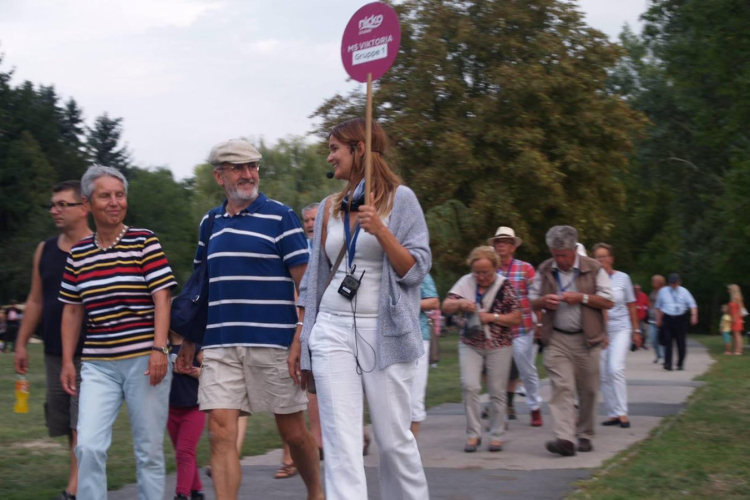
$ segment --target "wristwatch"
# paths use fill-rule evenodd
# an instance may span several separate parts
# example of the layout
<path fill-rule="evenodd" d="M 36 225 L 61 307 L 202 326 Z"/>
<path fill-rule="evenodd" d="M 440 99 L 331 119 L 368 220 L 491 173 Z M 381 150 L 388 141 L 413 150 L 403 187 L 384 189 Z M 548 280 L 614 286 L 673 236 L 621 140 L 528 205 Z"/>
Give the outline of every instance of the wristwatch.
<path fill-rule="evenodd" d="M 499 318 L 499 314 L 498 313 L 494 313 L 493 318 L 496 322 Z"/>
<path fill-rule="evenodd" d="M 170 351 L 170 349 L 168 346 L 162 347 L 152 346 L 152 350 L 155 351 L 160 352 L 166 355 L 169 355 Z"/>
<path fill-rule="evenodd" d="M 584 304 L 588 304 L 589 300 L 589 295 L 587 294 L 583 294 L 582 303 Z"/>

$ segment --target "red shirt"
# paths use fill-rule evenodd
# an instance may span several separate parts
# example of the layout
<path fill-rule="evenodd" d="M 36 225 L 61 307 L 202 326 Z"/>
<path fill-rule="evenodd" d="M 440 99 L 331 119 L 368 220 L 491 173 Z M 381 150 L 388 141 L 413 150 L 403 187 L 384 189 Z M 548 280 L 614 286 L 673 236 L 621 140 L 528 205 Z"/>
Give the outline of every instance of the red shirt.
<path fill-rule="evenodd" d="M 650 303 L 648 295 L 641 291 L 636 294 L 636 306 L 637 316 L 639 321 L 645 321 L 648 316 L 648 312 Z"/>
<path fill-rule="evenodd" d="M 736 302 L 729 302 L 729 312 L 732 317 L 732 331 L 735 332 L 739 331 L 741 332 L 744 328 L 744 321 L 740 307 Z"/>

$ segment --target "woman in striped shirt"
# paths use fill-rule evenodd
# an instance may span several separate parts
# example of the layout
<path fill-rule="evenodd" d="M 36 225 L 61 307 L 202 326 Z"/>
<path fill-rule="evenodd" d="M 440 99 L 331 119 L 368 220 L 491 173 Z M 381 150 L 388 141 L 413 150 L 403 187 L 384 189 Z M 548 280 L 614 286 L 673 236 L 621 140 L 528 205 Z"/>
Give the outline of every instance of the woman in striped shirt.
<path fill-rule="evenodd" d="M 164 484 L 163 440 L 167 420 L 171 373 L 167 344 L 170 304 L 170 289 L 176 285 L 170 266 L 154 233 L 148 230 L 128 227 L 123 222 L 127 212 L 127 181 L 119 171 L 110 167 L 92 166 L 84 175 L 81 182 L 83 201 L 91 211 L 97 231 L 71 247 L 58 298 L 65 303 L 62 322 L 63 362 L 61 382 L 67 393 L 76 396 L 76 382 L 73 357 L 85 312 L 87 320 L 87 333 L 82 354 L 81 389 L 79 400 L 78 442 L 75 451 L 79 466 L 78 500 L 99 500 L 107 497 L 106 454 L 111 441 L 112 427 L 123 401 L 127 403 L 136 456 L 139 498 L 156 500 L 163 498 Z"/>

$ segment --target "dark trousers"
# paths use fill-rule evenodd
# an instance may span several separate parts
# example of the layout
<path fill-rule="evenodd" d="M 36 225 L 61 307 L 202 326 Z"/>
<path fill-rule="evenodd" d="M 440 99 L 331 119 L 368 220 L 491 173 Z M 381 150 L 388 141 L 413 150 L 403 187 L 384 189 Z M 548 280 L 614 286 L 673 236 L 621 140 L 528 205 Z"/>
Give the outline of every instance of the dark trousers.
<path fill-rule="evenodd" d="M 665 345 L 664 366 L 668 368 L 672 368 L 673 352 L 673 345 L 676 340 L 678 354 L 677 367 L 683 367 L 686 354 L 686 338 L 689 322 L 689 312 L 679 316 L 671 316 L 664 313 L 662 325 L 664 337 L 666 342 Z"/>
<path fill-rule="evenodd" d="M 15 347 L 19 324 L 16 322 L 6 324 L 6 331 L 4 334 L 3 341 L 4 343 L 3 352 L 7 352 L 11 344 L 13 345 L 10 352 L 15 352 Z"/>

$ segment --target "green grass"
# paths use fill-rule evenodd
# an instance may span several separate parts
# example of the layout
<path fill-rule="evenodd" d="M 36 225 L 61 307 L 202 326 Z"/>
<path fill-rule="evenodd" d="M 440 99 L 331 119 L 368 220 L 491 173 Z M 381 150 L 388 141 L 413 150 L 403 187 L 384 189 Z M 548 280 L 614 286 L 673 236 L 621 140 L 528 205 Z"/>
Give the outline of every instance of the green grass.
<path fill-rule="evenodd" d="M 655 431 L 652 438 L 642 441 L 611 461 L 609 469 L 596 474 L 594 480 L 580 483 L 580 490 L 569 496 L 568 500 L 594 499 L 599 500 L 662 499 L 750 499 L 750 481 L 747 474 L 750 469 L 750 361 L 747 356 L 722 356 L 723 345 L 720 337 L 699 336 L 694 338 L 706 344 L 717 361 L 706 374 L 698 379 L 706 382 L 706 386 L 697 389 L 690 398 L 688 407 L 680 414 L 666 419 Z"/>
<path fill-rule="evenodd" d="M 31 369 L 29 376 L 31 385 L 30 410 L 28 414 L 13 414 L 15 376 L 12 354 L 0 354 L 0 448 L 3 452 L 0 456 L 0 497 L 5 500 L 48 499 L 59 493 L 67 482 L 68 455 L 66 438 L 48 438 L 44 420 L 43 409 L 45 382 L 42 345 L 29 345 Z M 427 408 L 441 404 L 461 401 L 457 348 L 458 338 L 452 331 L 449 336 L 440 339 L 441 357 L 438 368 L 430 368 L 426 399 Z M 112 445 L 108 452 L 107 472 L 109 489 L 113 490 L 136 481 L 135 466 L 127 410 L 124 406 L 114 426 Z M 256 455 L 281 446 L 273 418 L 267 414 L 259 414 L 250 418 L 242 455 Z M 198 461 L 202 466 L 209 462 L 208 438 L 204 435 L 198 446 Z M 175 470 L 173 447 L 165 432 L 165 454 L 169 473 Z"/>
<path fill-rule="evenodd" d="M 43 405 L 45 396 L 45 380 L 42 345 L 34 344 L 29 346 L 31 371 L 28 376 L 30 383 L 30 410 L 28 414 L 13 413 L 15 382 L 12 353 L 0 354 L 0 450 L 0 497 L 4 500 L 35 500 L 51 498 L 60 493 L 67 483 L 69 459 L 67 437 L 49 438 L 44 421 Z M 122 410 L 114 425 L 112 443 L 108 453 L 107 467 L 108 489 L 113 490 L 136 481 L 135 466 L 130 427 L 126 408 L 124 404 Z M 243 447 L 243 455 L 261 454 L 281 445 L 273 418 L 267 414 L 260 414 L 249 418 L 247 434 Z M 170 439 L 165 431 L 165 455 L 169 472 L 175 471 L 174 452 Z M 204 435 L 198 446 L 198 460 L 200 464 L 207 464 L 209 460 L 208 438 Z"/>

